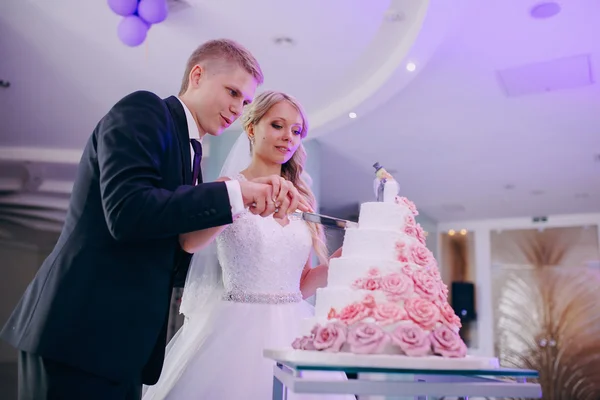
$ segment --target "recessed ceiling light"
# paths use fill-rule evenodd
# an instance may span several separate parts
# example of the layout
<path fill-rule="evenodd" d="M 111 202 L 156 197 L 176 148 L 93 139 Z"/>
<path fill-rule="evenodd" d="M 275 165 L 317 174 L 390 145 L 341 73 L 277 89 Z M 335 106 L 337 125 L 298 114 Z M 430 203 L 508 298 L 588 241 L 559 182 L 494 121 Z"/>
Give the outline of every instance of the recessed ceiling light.
<path fill-rule="evenodd" d="M 406 65 L 406 69 L 411 72 L 415 71 L 416 67 L 416 65 L 414 63 L 410 62 Z"/>
<path fill-rule="evenodd" d="M 404 20 L 405 19 L 405 15 L 403 12 L 392 9 L 385 11 L 384 17 L 386 21 L 393 22 L 399 22 Z"/>
<path fill-rule="evenodd" d="M 456 232 L 454 231 L 456 230 L 451 229 L 448 231 L 448 235 L 453 236 L 454 236 Z"/>
<path fill-rule="evenodd" d="M 539 190 L 532 190 L 531 193 L 533 195 L 541 195 L 545 193 L 543 192 L 545 191 L 537 189 Z"/>
<path fill-rule="evenodd" d="M 596 154 L 594 157 L 594 161 L 599 162 L 600 162 L 600 154 Z"/>
<path fill-rule="evenodd" d="M 277 37 L 273 39 L 273 42 L 277 45 L 284 47 L 291 47 L 295 45 L 295 41 L 291 38 L 286 36 L 280 36 L 282 37 Z"/>
<path fill-rule="evenodd" d="M 357 115 L 355 112 L 351 112 L 348 114 L 349 118 L 354 119 L 358 116 Z"/>
<path fill-rule="evenodd" d="M 530 10 L 530 14 L 533 18 L 538 19 L 545 19 L 550 18 L 558 14 L 562 10 L 559 4 L 555 2 L 543 2 L 533 6 Z"/>
<path fill-rule="evenodd" d="M 506 184 L 504 187 L 504 189 L 508 190 L 512 190 L 515 189 L 515 185 L 513 184 Z"/>
<path fill-rule="evenodd" d="M 575 198 L 582 199 L 589 198 L 589 194 L 587 193 L 577 193 L 576 195 L 575 193 Z"/>
<path fill-rule="evenodd" d="M 467 234 L 467 230 L 465 229 L 461 229 L 460 232 L 460 234 L 464 236 L 465 235 Z"/>

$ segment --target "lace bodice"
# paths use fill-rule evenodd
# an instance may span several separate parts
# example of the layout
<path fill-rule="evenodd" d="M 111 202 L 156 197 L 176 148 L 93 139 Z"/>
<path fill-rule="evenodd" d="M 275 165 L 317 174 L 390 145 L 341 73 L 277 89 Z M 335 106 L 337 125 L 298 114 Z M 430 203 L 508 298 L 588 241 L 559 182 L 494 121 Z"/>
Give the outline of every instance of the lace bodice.
<path fill-rule="evenodd" d="M 226 292 L 231 293 L 266 295 L 283 295 L 299 292 L 299 285 L 302 271 L 309 257 L 312 246 L 312 241 L 310 231 L 306 223 L 301 220 L 293 219 L 285 226 L 280 225 L 272 216 L 262 218 L 247 211 L 241 215 L 216 238 L 218 258 L 222 268 L 224 288 Z"/>

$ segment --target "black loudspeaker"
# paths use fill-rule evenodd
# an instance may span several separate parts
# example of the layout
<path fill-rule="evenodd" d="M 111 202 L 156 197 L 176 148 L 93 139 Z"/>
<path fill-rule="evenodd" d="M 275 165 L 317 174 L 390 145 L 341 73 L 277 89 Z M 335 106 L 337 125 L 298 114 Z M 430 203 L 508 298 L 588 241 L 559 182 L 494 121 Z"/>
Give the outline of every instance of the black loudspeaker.
<path fill-rule="evenodd" d="M 461 320 L 462 322 L 466 322 L 476 320 L 474 284 L 469 282 L 452 282 L 451 287 L 452 308 L 456 314 Z"/>

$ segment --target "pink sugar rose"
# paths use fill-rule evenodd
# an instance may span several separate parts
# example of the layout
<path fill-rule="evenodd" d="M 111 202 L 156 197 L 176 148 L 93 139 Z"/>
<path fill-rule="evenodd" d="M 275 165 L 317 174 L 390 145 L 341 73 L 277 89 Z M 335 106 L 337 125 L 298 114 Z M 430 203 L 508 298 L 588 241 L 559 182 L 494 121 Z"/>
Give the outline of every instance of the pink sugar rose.
<path fill-rule="evenodd" d="M 425 271 L 434 278 L 440 280 L 441 278 L 441 274 L 440 276 L 439 270 L 436 265 L 431 264 L 426 268 L 423 270 Z"/>
<path fill-rule="evenodd" d="M 359 278 L 351 285 L 355 289 L 366 290 L 370 290 L 372 291 L 380 289 L 379 278 Z"/>
<path fill-rule="evenodd" d="M 368 274 L 369 276 L 374 277 L 378 277 L 382 274 L 380 274 L 380 270 L 376 267 L 373 267 L 369 269 Z"/>
<path fill-rule="evenodd" d="M 420 243 L 424 245 L 426 244 L 426 237 L 423 229 L 421 225 L 419 224 L 417 224 L 415 228 L 415 234 L 412 236 L 415 236 Z"/>
<path fill-rule="evenodd" d="M 349 329 L 347 341 L 350 346 L 350 351 L 359 354 L 373 354 L 381 352 L 390 339 L 386 333 L 382 329 L 382 328 L 372 323 L 366 323 L 362 322 Z"/>
<path fill-rule="evenodd" d="M 397 260 L 404 263 L 409 262 L 408 253 L 407 248 L 405 243 L 399 242 L 396 245 Z"/>
<path fill-rule="evenodd" d="M 415 220 L 413 216 L 411 215 L 407 215 L 404 221 L 405 225 L 404 230 L 405 234 L 406 234 L 412 237 L 417 237 L 417 225 Z"/>
<path fill-rule="evenodd" d="M 462 325 L 459 317 L 455 313 L 452 307 L 445 301 L 437 305 L 440 310 L 441 320 L 452 328 L 460 328 Z"/>
<path fill-rule="evenodd" d="M 438 307 L 433 302 L 419 298 L 412 298 L 405 301 L 404 306 L 409 318 L 425 330 L 432 330 L 437 323 L 440 317 L 440 312 Z"/>
<path fill-rule="evenodd" d="M 404 309 L 399 306 L 395 303 L 389 303 L 384 303 L 376 305 L 372 312 L 372 317 L 382 326 L 388 325 L 405 319 L 408 317 Z"/>
<path fill-rule="evenodd" d="M 405 324 L 403 323 L 396 328 L 390 335 L 392 342 L 400 348 L 407 356 L 416 357 L 429 355 L 431 351 L 431 343 L 428 335 L 424 330 L 414 323 L 409 323 Z"/>
<path fill-rule="evenodd" d="M 303 337 L 298 338 L 293 341 L 292 346 L 294 349 L 301 350 L 316 350 L 316 349 L 313 343 L 313 338 L 307 336 L 303 336 Z"/>
<path fill-rule="evenodd" d="M 448 294 L 449 293 L 447 285 L 440 279 L 442 278 L 438 278 L 438 282 L 440 290 L 439 300 L 440 300 L 445 303 L 447 302 Z"/>
<path fill-rule="evenodd" d="M 405 218 L 404 223 L 405 221 L 405 226 L 416 227 L 416 223 L 415 219 L 413 215 L 406 215 Z"/>
<path fill-rule="evenodd" d="M 346 339 L 346 327 L 342 324 L 338 322 L 330 323 L 324 326 L 319 326 L 315 333 L 315 336 L 313 342 L 313 346 L 318 350 L 328 352 L 339 352 Z"/>
<path fill-rule="evenodd" d="M 362 303 L 365 307 L 373 309 L 376 305 L 376 302 L 374 297 L 372 295 L 368 294 L 363 298 Z"/>
<path fill-rule="evenodd" d="M 363 278 L 358 278 L 352 283 L 351 287 L 354 289 L 362 289 L 364 283 L 363 282 Z"/>
<path fill-rule="evenodd" d="M 398 273 L 392 273 L 382 277 L 380 284 L 381 290 L 385 293 L 386 297 L 389 301 L 397 301 L 408 298 L 413 294 L 413 283 L 411 279 L 405 275 Z"/>
<path fill-rule="evenodd" d="M 407 206 L 413 215 L 419 215 L 419 213 L 414 203 L 405 197 L 396 196 L 395 200 L 396 204 L 404 205 Z"/>
<path fill-rule="evenodd" d="M 414 237 L 418 236 L 417 235 L 417 230 L 416 226 L 414 226 L 406 225 L 404 229 L 404 233 L 409 236 Z"/>
<path fill-rule="evenodd" d="M 368 279 L 363 280 L 363 289 L 372 291 L 377 290 L 380 288 L 379 279 L 370 278 L 366 278 Z"/>
<path fill-rule="evenodd" d="M 431 332 L 429 336 L 432 344 L 433 352 L 444 357 L 461 358 L 466 356 L 467 348 L 465 344 L 457 332 L 455 332 L 447 326 L 443 324 Z"/>
<path fill-rule="evenodd" d="M 411 265 L 407 263 L 405 263 L 402 267 L 401 269 L 402 271 L 406 276 L 411 277 L 414 271 Z"/>
<path fill-rule="evenodd" d="M 338 315 L 339 320 L 345 324 L 350 325 L 357 322 L 362 320 L 370 315 L 370 309 L 361 303 L 353 303 L 343 308 Z"/>
<path fill-rule="evenodd" d="M 412 259 L 414 263 L 423 267 L 427 266 L 433 258 L 431 251 L 425 247 L 421 245 L 415 245 L 411 247 L 410 252 Z"/>
<path fill-rule="evenodd" d="M 438 281 L 425 270 L 418 270 L 413 272 L 412 278 L 414 282 L 414 286 L 415 292 L 425 299 L 433 302 L 439 298 L 440 294 L 440 287 Z"/>

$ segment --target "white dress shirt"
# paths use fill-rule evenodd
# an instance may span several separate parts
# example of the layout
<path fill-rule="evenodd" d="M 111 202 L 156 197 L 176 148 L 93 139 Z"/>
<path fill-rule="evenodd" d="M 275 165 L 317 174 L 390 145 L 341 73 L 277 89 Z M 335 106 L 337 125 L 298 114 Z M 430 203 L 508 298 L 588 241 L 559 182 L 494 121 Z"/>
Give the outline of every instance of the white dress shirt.
<path fill-rule="evenodd" d="M 227 189 L 233 218 L 245 210 L 239 181 L 235 180 L 225 181 Z M 202 143 L 202 139 L 200 135 L 199 129 L 190 111 L 184 103 L 178 98 L 184 109 L 190 139 L 196 139 Z M 190 141 L 189 147 L 190 145 L 191 158 L 192 162 L 189 168 L 193 169 L 194 151 Z"/>

